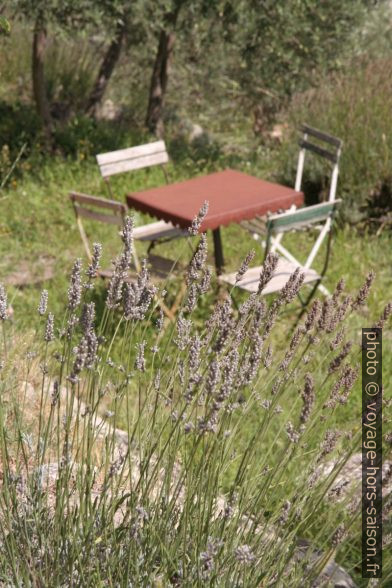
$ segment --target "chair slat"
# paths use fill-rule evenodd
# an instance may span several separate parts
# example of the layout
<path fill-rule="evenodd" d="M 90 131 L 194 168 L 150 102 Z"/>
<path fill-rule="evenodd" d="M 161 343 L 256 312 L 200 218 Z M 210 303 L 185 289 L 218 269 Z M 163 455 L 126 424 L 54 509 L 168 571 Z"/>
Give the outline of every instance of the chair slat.
<path fill-rule="evenodd" d="M 99 165 L 113 163 L 127 159 L 133 159 L 162 152 L 166 152 L 165 142 L 161 140 L 154 142 L 132 147 L 96 155 L 97 159 Z"/>
<path fill-rule="evenodd" d="M 78 217 L 82 217 L 102 222 L 122 226 L 124 223 L 122 216 L 116 215 L 110 215 L 96 212 L 89 209 L 83 207 L 77 204 L 75 207 L 76 214 Z"/>
<path fill-rule="evenodd" d="M 173 272 L 175 268 L 179 270 L 181 267 L 179 263 L 171 259 L 149 253 L 148 258 L 148 263 L 151 270 L 152 278 L 168 278 Z"/>
<path fill-rule="evenodd" d="M 91 261 L 92 256 L 87 235 L 82 222 L 82 217 L 101 222 L 122 226 L 124 225 L 126 210 L 126 206 L 118 202 L 75 192 L 71 192 L 69 196 L 72 201 L 80 234 L 85 248 L 88 259 Z M 149 255 L 148 259 L 151 270 L 152 279 L 167 279 L 177 264 L 173 261 L 162 257 Z M 183 232 L 171 224 L 163 221 L 158 221 L 150 227 L 147 225 L 145 230 L 142 226 L 135 229 L 135 233 L 139 233 L 141 239 L 148 229 L 150 240 L 152 235 L 160 235 L 168 237 L 177 232 Z M 164 302 L 157 296 L 158 303 L 168 318 L 172 321 L 176 318 L 174 316 L 184 292 L 181 287 L 172 309 L 168 308 Z M 113 270 L 99 269 L 96 274 L 104 279 L 109 279 L 113 274 Z M 140 267 L 135 249 L 133 249 L 133 257 L 136 270 L 139 271 Z M 85 207 L 89 205 L 97 209 L 105 209 L 113 212 L 113 214 L 107 214 Z M 137 273 L 133 272 L 128 272 L 127 281 L 134 281 L 137 277 Z"/>
<path fill-rule="evenodd" d="M 128 148 L 106 153 L 100 154 L 96 156 L 101 173 L 103 177 L 108 177 L 115 174 L 131 171 L 154 165 L 160 165 L 168 163 L 169 159 L 164 141 L 160 140 L 155 142 Z"/>
<path fill-rule="evenodd" d="M 338 148 L 342 148 L 343 141 L 340 139 L 309 126 L 304 124 L 300 127 L 302 132 L 328 143 Z"/>
<path fill-rule="evenodd" d="M 107 199 L 75 192 L 71 192 L 70 197 L 72 201 L 80 203 L 87 204 L 101 208 L 104 208 L 116 211 L 120 214 L 126 214 L 126 206 L 122 203 Z"/>
<path fill-rule="evenodd" d="M 314 270 L 309 268 L 304 268 L 297 264 L 292 263 L 280 257 L 278 263 L 271 279 L 262 291 L 262 295 L 264 295 L 280 291 L 287 283 L 290 277 L 299 266 L 304 276 L 304 284 L 320 280 L 321 276 Z M 262 266 L 257 266 L 247 270 L 241 280 L 237 284 L 236 280 L 237 272 L 221 275 L 218 280 L 227 283 L 233 286 L 237 286 L 249 292 L 254 293 L 258 291 L 260 276 L 262 270 Z"/>
<path fill-rule="evenodd" d="M 327 159 L 333 163 L 337 163 L 339 158 L 338 154 L 333 153 L 319 146 L 304 140 L 300 140 L 299 143 L 300 147 L 306 149 L 315 153 Z"/>
<path fill-rule="evenodd" d="M 266 230 L 266 223 L 265 219 L 254 217 L 256 218 L 245 221 L 241 221 L 240 224 L 241 226 L 251 233 L 264 234 Z"/>
<path fill-rule="evenodd" d="M 336 201 L 323 203 L 317 205 L 305 207 L 296 211 L 277 215 L 270 216 L 267 222 L 267 225 L 270 230 L 281 232 L 298 228 L 317 223 L 328 218 L 333 212 L 335 208 L 342 200 L 334 200 Z"/>
<path fill-rule="evenodd" d="M 181 235 L 185 236 L 189 234 L 187 230 L 180 229 L 176 227 L 170 223 L 163 221 L 159 221 L 151 223 L 145 225 L 134 228 L 133 233 L 134 238 L 141 241 L 146 240 L 153 240 L 163 238 L 170 238 Z"/>
<path fill-rule="evenodd" d="M 167 152 L 160 152 L 140 157 L 122 160 L 111 163 L 100 164 L 100 169 L 101 173 L 104 178 L 117 174 L 136 170 L 155 165 L 162 165 L 168 163 L 169 159 Z"/>

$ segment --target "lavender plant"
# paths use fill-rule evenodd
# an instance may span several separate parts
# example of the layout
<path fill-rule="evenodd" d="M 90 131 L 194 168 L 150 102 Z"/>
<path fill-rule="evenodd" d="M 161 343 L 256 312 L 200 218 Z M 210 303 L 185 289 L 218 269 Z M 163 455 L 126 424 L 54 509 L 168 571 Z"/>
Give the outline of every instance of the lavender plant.
<path fill-rule="evenodd" d="M 298 270 L 272 302 L 263 300 L 262 293 L 276 266 L 276 256 L 268 256 L 261 273 L 258 294 L 250 295 L 236 310 L 230 295 L 216 302 L 203 325 L 194 319 L 200 300 L 208 290 L 211 274 L 207 266 L 207 240 L 202 236 L 186 274 L 187 292 L 175 323 L 165 327 L 156 287 L 152 282 L 145 262 L 136 281 L 126 281 L 132 250 L 132 222 L 128 220 L 122 235 L 124 248 L 115 264 L 103 314 L 98 320 L 94 299 L 94 280 L 102 248 L 95 244 L 93 261 L 85 273 L 79 259 L 72 269 L 66 312 L 61 325 L 51 312 L 47 292 L 42 293 L 38 308 L 42 337 L 27 354 L 7 330 L 7 295 L 0 286 L 0 318 L 8 344 L 1 347 L 0 454 L 2 473 L 0 492 L 0 583 L 18 586 L 313 586 L 345 580 L 348 586 L 359 562 L 359 479 L 347 478 L 346 470 L 360 446 L 360 414 L 356 430 L 337 427 L 337 415 L 357 392 L 359 347 L 346 338 L 345 324 L 367 297 L 374 276 L 369 275 L 359 293 L 352 298 L 346 295 L 341 281 L 330 299 L 314 302 L 299 325 L 292 329 L 283 349 L 273 336 L 282 312 L 294 299 L 304 279 Z M 392 308 L 389 304 L 378 321 L 385 325 Z M 195 233 L 206 211 L 202 209 L 193 225 Z M 239 270 L 240 276 L 254 255 L 250 253 Z M 346 573 L 333 559 L 346 562 Z M 356 552 L 357 560 L 342 557 Z M 379 584 L 387 587 L 390 575 Z"/>

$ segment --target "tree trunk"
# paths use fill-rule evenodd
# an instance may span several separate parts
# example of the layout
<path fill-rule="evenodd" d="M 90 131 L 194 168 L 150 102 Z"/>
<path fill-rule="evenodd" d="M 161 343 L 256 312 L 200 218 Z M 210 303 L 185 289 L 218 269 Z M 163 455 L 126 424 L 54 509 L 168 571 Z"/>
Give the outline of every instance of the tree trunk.
<path fill-rule="evenodd" d="M 159 137 L 163 136 L 164 127 L 163 122 L 163 109 L 168 80 L 170 60 L 175 42 L 175 33 L 162 30 L 160 35 L 157 53 L 152 74 L 146 120 L 146 125 L 150 131 Z"/>
<path fill-rule="evenodd" d="M 125 33 L 125 23 L 122 22 L 117 25 L 115 36 L 108 48 L 101 65 L 93 88 L 91 92 L 86 105 L 85 112 L 90 115 L 95 115 L 98 107 L 102 99 L 110 79 L 121 53 L 122 44 Z"/>
<path fill-rule="evenodd" d="M 53 143 L 52 132 L 52 121 L 49 104 L 46 92 L 44 70 L 44 57 L 47 37 L 45 28 L 41 22 L 37 20 L 34 30 L 33 39 L 32 64 L 32 71 L 33 93 L 37 111 L 40 118 L 43 124 L 47 145 L 48 147 L 52 147 Z"/>

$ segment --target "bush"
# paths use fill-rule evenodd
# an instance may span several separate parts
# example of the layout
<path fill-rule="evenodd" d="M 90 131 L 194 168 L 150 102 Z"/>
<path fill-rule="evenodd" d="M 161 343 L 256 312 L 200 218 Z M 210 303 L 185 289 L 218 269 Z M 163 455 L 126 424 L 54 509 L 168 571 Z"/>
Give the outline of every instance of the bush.
<path fill-rule="evenodd" d="M 344 140 L 337 194 L 343 200 L 342 210 L 347 221 L 356 222 L 373 216 L 383 208 L 381 203 L 387 204 L 384 209 L 389 209 L 392 196 L 392 119 L 390 115 L 392 108 L 392 79 L 390 75 L 392 64 L 392 57 L 376 61 L 369 62 L 365 60 L 354 63 L 351 72 L 328 77 L 318 88 L 297 96 L 292 102 L 286 117 L 291 128 L 296 128 L 303 122 L 337 136 Z M 284 143 L 282 153 L 282 166 L 286 180 L 293 182 L 296 159 L 294 152 L 295 140 L 292 132 Z M 305 183 L 320 192 L 326 184 L 326 174 L 322 167 L 312 163 L 305 171 Z"/>
<path fill-rule="evenodd" d="M 0 101 L 0 134 L 2 141 L 2 147 L 7 144 L 11 158 L 15 157 L 22 146 L 26 143 L 29 148 L 31 148 L 38 143 L 41 137 L 41 125 L 39 119 L 33 106 L 17 102 L 12 104 Z"/>
<path fill-rule="evenodd" d="M 333 501 L 338 476 L 360 441 L 358 432 L 336 428 L 336 415 L 349 400 L 358 369 L 341 325 L 367 298 L 371 277 L 356 298 L 345 297 L 340 283 L 332 300 L 312 304 L 305 321 L 291 331 L 286 348 L 281 352 L 270 347 L 275 322 L 301 286 L 301 274 L 294 273 L 287 288 L 267 306 L 260 296 L 250 296 L 236 312 L 230 298 L 217 302 L 208 320 L 194 320 L 210 281 L 206 264 L 206 240 L 202 236 L 187 273 L 187 293 L 176 323 L 165 328 L 157 294 L 145 268 L 134 283 L 124 284 L 124 272 L 131 258 L 131 226 L 129 220 L 123 233 L 124 250 L 117 260 L 101 318 L 97 321 L 93 285 L 100 249 L 86 274 L 77 260 L 72 272 L 65 317 L 55 317 L 48 311 L 45 291 L 38 306 L 39 323 L 33 336 L 13 339 L 4 289 L 0 288 L 0 323 L 5 338 L 1 349 L 0 416 L 0 456 L 3 472 L 0 494 L 0 581 L 8 585 L 165 586 L 253 586 L 262 585 L 312 586 L 334 554 L 348 554 L 352 567 L 360 563 L 356 485 Z M 269 256 L 260 279 L 262 288 L 274 266 L 275 257 Z M 327 575 L 344 576 L 344 572 L 329 562 Z M 332 463 L 328 474 L 322 468 Z"/>

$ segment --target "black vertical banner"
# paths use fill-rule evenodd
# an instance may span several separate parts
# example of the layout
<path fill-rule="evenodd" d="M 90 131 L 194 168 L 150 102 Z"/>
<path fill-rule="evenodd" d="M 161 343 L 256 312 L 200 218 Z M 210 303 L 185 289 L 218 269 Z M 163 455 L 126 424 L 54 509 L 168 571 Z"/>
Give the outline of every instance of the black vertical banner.
<path fill-rule="evenodd" d="M 382 573 L 382 328 L 362 328 L 362 335 L 362 578 L 382 578 Z"/>

